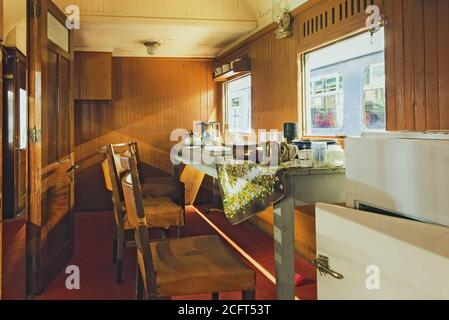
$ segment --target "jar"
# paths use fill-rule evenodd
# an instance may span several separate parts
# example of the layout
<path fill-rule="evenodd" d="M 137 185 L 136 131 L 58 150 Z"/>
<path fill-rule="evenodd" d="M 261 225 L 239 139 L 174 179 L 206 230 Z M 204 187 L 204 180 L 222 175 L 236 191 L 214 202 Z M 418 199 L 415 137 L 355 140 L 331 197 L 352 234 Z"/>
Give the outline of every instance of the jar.
<path fill-rule="evenodd" d="M 317 168 L 322 168 L 327 166 L 327 149 L 328 145 L 327 142 L 312 142 L 312 154 L 313 166 Z"/>
<path fill-rule="evenodd" d="M 345 152 L 342 147 L 341 145 L 330 145 L 329 147 L 328 145 L 327 158 L 327 162 L 328 166 L 333 167 L 344 167 L 345 165 Z"/>

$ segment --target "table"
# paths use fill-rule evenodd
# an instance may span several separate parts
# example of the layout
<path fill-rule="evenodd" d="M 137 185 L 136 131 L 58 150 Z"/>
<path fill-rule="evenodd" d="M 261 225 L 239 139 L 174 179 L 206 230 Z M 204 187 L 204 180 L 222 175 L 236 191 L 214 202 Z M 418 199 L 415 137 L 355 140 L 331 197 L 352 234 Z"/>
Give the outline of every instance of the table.
<path fill-rule="evenodd" d="M 278 300 L 295 300 L 295 285 L 294 281 L 295 271 L 295 241 L 294 218 L 295 207 L 300 206 L 314 204 L 320 202 L 335 204 L 345 202 L 345 169 L 341 168 L 317 168 L 309 169 L 295 168 L 289 170 L 285 177 L 285 186 L 286 184 L 285 196 L 282 200 L 274 204 L 274 236 L 276 279 L 276 296 Z M 186 151 L 175 158 L 179 164 L 188 165 L 218 180 L 217 172 L 214 164 L 206 164 L 201 161 L 193 161 L 190 159 L 202 159 L 197 153 L 193 158 L 194 152 L 204 152 L 200 149 Z"/>

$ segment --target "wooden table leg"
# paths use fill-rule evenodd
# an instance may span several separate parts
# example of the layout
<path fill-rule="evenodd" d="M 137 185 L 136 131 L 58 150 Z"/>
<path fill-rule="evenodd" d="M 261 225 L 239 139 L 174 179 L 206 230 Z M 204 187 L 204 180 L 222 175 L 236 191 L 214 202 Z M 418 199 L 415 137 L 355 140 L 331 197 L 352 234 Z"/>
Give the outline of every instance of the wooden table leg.
<path fill-rule="evenodd" d="M 219 183 L 218 179 L 214 178 L 213 179 L 213 200 L 212 207 L 207 211 L 210 213 L 216 212 L 221 213 L 223 213 L 222 207 L 220 190 Z"/>
<path fill-rule="evenodd" d="M 276 278 L 277 282 L 276 287 L 276 295 L 278 300 L 295 300 L 295 287 L 294 283 L 295 265 L 294 255 L 295 253 L 294 230 L 294 217 L 295 203 L 294 196 L 295 192 L 294 187 L 294 177 L 290 176 L 286 176 L 285 182 L 286 184 L 286 194 L 284 199 L 274 205 L 274 230 L 275 252 L 275 256 Z"/>

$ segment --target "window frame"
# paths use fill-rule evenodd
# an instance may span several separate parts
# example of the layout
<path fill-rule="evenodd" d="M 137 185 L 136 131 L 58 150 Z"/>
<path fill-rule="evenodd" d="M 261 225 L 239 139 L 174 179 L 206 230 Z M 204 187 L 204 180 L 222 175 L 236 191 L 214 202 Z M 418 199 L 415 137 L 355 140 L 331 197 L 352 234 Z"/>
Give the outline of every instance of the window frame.
<path fill-rule="evenodd" d="M 343 140 L 348 136 L 340 136 L 330 135 L 326 136 L 320 135 L 308 135 L 306 126 L 307 122 L 307 113 L 305 108 L 307 107 L 307 97 L 305 89 L 306 81 L 306 55 L 312 52 L 338 43 L 364 34 L 369 31 L 365 28 L 359 28 L 340 37 L 332 39 L 330 41 L 311 43 L 301 49 L 298 49 L 302 46 L 299 46 L 297 51 L 298 71 L 298 81 L 297 86 L 298 90 L 298 105 L 297 103 L 298 118 L 301 122 L 301 130 L 299 138 L 306 139 L 338 139 Z M 388 130 L 388 110 L 387 89 L 387 85 L 386 83 L 385 92 L 385 101 L 387 132 Z M 387 49 L 385 45 L 385 68 L 387 68 L 386 51 Z M 385 78 L 387 78 L 387 70 L 385 70 Z M 359 120 L 363 122 L 360 124 L 364 126 L 363 119 Z M 385 42 L 387 37 L 384 34 Z M 361 93 L 363 95 L 363 89 Z"/>
<path fill-rule="evenodd" d="M 233 82 L 244 78 L 249 77 L 251 82 L 250 91 L 251 96 L 250 111 L 250 128 L 245 132 L 237 132 L 239 133 L 233 132 L 234 133 L 228 132 L 231 134 L 238 134 L 242 136 L 248 136 L 252 134 L 253 130 L 253 117 L 254 109 L 253 96 L 254 98 L 253 91 L 253 80 L 251 72 L 241 75 L 231 78 L 223 83 L 222 89 L 223 101 L 224 108 L 222 108 L 222 114 L 224 126 L 224 130 L 229 130 L 228 111 L 228 85 Z"/>

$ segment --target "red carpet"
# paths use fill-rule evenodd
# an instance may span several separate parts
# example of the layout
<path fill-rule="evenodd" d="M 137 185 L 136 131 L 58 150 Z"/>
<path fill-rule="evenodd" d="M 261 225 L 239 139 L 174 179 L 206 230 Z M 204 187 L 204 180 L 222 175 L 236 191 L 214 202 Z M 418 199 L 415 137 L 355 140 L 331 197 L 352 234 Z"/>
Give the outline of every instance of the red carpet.
<path fill-rule="evenodd" d="M 75 220 L 75 253 L 68 265 L 78 265 L 81 275 L 81 289 L 72 291 L 66 290 L 65 283 L 67 276 L 64 271 L 60 273 L 43 294 L 34 298 L 38 300 L 134 300 L 135 278 L 136 267 L 135 260 L 135 249 L 128 249 L 125 254 L 123 278 L 122 285 L 115 285 L 115 267 L 112 263 L 112 232 L 114 225 L 112 213 L 105 212 L 103 213 L 77 213 Z M 216 213 L 206 216 L 218 226 L 234 241 L 248 253 L 267 270 L 274 274 L 273 240 L 254 227 L 245 223 L 236 227 L 232 226 L 221 216 Z M 300 299 L 316 299 L 315 270 L 301 259 L 297 258 L 297 271 L 304 276 L 306 280 L 302 287 L 297 289 L 297 294 Z M 211 235 L 216 233 L 205 221 L 190 208 L 187 213 L 186 230 L 186 236 Z M 260 272 L 257 272 L 257 300 L 275 300 L 275 288 L 273 283 Z M 241 300 L 241 293 L 227 293 L 221 295 L 220 299 Z M 190 299 L 199 300 L 210 299 L 209 295 L 178 297 L 174 299 Z"/>

